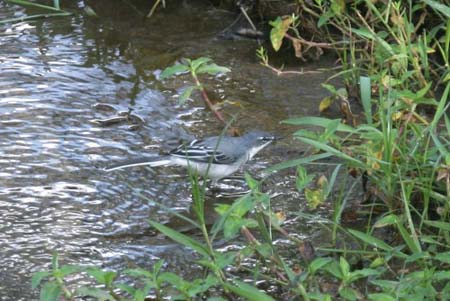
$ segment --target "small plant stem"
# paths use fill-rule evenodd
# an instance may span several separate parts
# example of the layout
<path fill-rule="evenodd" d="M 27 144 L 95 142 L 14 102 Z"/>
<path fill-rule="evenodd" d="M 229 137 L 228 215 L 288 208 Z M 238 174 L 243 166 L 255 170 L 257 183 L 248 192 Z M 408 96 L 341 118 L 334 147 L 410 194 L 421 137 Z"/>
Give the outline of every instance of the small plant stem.
<path fill-rule="evenodd" d="M 192 74 L 193 77 L 197 86 L 200 88 L 202 95 L 203 98 L 206 104 L 209 108 L 221 122 L 227 124 L 227 123 L 221 112 L 215 109 L 214 106 L 208 96 L 206 91 L 201 84 L 195 74 Z"/>
<path fill-rule="evenodd" d="M 302 296 L 305 301 L 309 301 L 310 299 L 308 294 L 304 286 L 300 283 L 298 283 L 298 286 L 299 292 Z"/>
<path fill-rule="evenodd" d="M 249 242 L 258 245 L 260 245 L 260 243 L 253 235 L 249 230 L 248 228 L 244 226 L 244 227 L 241 228 L 241 232 L 246 238 Z"/>
<path fill-rule="evenodd" d="M 331 49 L 336 50 L 343 50 L 346 48 L 339 48 L 335 47 L 335 44 L 342 44 L 346 42 L 328 43 L 323 43 L 308 41 L 304 39 L 300 36 L 296 37 L 291 36 L 291 35 L 287 33 L 283 36 L 286 38 L 292 41 L 298 40 L 300 43 L 304 44 L 309 47 L 315 47 Z"/>
<path fill-rule="evenodd" d="M 152 7 L 150 11 L 147 15 L 146 18 L 150 18 L 153 14 L 158 6 L 160 4 L 161 0 L 156 0 L 156 1 Z"/>
<path fill-rule="evenodd" d="M 216 263 L 216 259 L 214 255 L 214 249 L 213 247 L 206 228 L 206 225 L 203 223 L 201 227 L 204 238 L 207 244 L 211 259 L 214 263 Z M 221 282 L 224 283 L 226 280 L 225 275 L 224 275 L 222 270 L 221 269 L 217 269 L 217 273 Z"/>
<path fill-rule="evenodd" d="M 71 300 L 72 300 L 72 294 L 69 290 L 65 285 L 63 279 L 59 277 L 55 277 L 57 283 L 58 283 L 62 290 L 66 299 Z"/>
<path fill-rule="evenodd" d="M 300 75 L 311 74 L 315 74 L 322 73 L 319 71 L 302 71 L 304 70 L 298 71 L 284 71 L 275 67 L 274 67 L 269 64 L 261 63 L 264 66 L 275 72 L 277 76 L 279 76 L 291 74 Z"/>

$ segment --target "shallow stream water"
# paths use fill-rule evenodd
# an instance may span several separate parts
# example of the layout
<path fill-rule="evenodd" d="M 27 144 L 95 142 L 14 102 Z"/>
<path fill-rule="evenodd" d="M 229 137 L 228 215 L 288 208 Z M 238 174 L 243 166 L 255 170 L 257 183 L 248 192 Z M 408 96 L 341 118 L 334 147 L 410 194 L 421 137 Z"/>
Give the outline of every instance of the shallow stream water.
<path fill-rule="evenodd" d="M 180 212 L 188 212 L 191 202 L 190 189 L 187 173 L 176 168 L 135 168 L 107 173 L 102 168 L 121 159 L 168 150 L 183 140 L 219 134 L 223 126 L 204 107 L 200 97 L 197 93 L 184 105 L 178 105 L 177 97 L 191 82 L 187 76 L 160 81 L 157 77 L 163 69 L 184 57 L 193 58 L 207 55 L 218 64 L 231 68 L 232 73 L 216 77 L 201 77 L 214 99 L 227 100 L 222 110 L 228 114 L 237 114 L 236 125 L 245 130 L 262 129 L 283 136 L 296 130 L 279 123 L 283 120 L 292 117 L 318 114 L 318 102 L 327 94 L 319 85 L 330 75 L 322 72 L 300 76 L 279 77 L 259 64 L 255 54 L 258 42 L 248 39 L 227 40 L 219 38 L 220 33 L 235 20 L 236 15 L 200 1 L 187 1 L 158 10 L 150 20 L 143 18 L 149 9 L 150 1 L 72 1 L 67 9 L 74 12 L 74 16 L 0 25 L 0 300 L 35 300 L 39 292 L 31 290 L 30 277 L 33 272 L 49 268 L 52 252 L 57 251 L 63 263 L 95 264 L 101 267 L 119 269 L 132 266 L 148 267 L 162 257 L 173 270 L 185 271 L 191 256 L 190 252 L 153 232 L 148 223 L 149 219 L 171 224 L 171 216 L 147 199 L 152 199 Z M 281 161 L 301 157 L 301 145 L 288 138 L 262 152 L 245 168 L 256 176 L 263 169 Z M 270 178 L 267 185 L 274 193 L 283 196 L 274 200 L 275 206 L 287 212 L 294 212 L 304 207 L 303 197 L 292 188 L 296 172 L 292 171 Z M 0 19 L 31 15 L 39 12 L 0 1 Z M 125 121 L 104 126 L 95 122 L 131 110 L 142 122 Z M 302 65 L 305 71 L 329 66 L 329 61 Z M 98 19 L 84 15 L 83 7 L 88 4 L 98 13 Z M 105 103 L 111 106 L 94 106 L 99 103 Z"/>

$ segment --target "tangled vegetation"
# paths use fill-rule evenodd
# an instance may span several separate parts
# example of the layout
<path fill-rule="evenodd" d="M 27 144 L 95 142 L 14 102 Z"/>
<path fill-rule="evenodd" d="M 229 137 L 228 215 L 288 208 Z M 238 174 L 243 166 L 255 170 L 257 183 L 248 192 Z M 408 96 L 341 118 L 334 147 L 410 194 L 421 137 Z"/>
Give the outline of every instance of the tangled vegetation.
<path fill-rule="evenodd" d="M 332 233 L 332 239 L 320 248 L 320 256 L 313 251 L 314 247 L 283 228 L 283 217 L 271 211 L 271 197 L 260 190 L 260 183 L 247 176 L 251 192 L 230 205 L 218 205 L 219 219 L 209 231 L 206 226 L 203 206 L 205 189 L 193 175 L 193 209 L 196 219 L 183 218 L 201 231 L 203 240 L 198 240 L 152 221 L 151 226 L 199 255 L 196 264 L 204 268 L 205 274 L 193 280 L 184 279 L 180 276 L 163 270 L 163 262 L 156 263 L 152 271 L 136 269 L 123 271 L 132 282 L 121 282 L 118 273 L 97 268 L 69 265 L 60 267 L 55 255 L 52 270 L 36 273 L 33 278 L 33 287 L 41 286 L 41 300 L 73 300 L 82 295 L 104 300 L 224 300 L 448 300 L 450 295 L 450 122 L 448 116 L 450 85 L 450 1 L 424 1 L 322 0 L 307 1 L 297 0 L 297 14 L 281 17 L 271 22 L 271 40 L 274 50 L 290 45 L 298 58 L 304 60 L 322 55 L 325 50 L 337 53 L 341 70 L 334 76 L 343 79 L 345 90 L 323 83 L 332 95 L 321 102 L 321 111 L 336 103 L 340 106 L 344 118 L 332 119 L 317 117 L 297 118 L 283 121 L 293 126 L 316 126 L 318 131 L 300 130 L 293 136 L 311 146 L 311 153 L 304 157 L 272 167 L 271 172 L 291 167 L 298 167 L 298 188 L 304 191 L 312 209 L 326 201 L 334 202 L 334 212 L 324 223 Z M 338 174 L 349 174 L 346 181 L 364 184 L 367 199 L 357 207 L 366 213 L 366 224 L 358 229 L 351 229 L 342 224 L 342 215 L 350 197 L 345 181 L 337 181 Z M 339 159 L 329 179 L 321 177 L 314 183 L 315 175 L 308 175 L 306 164 L 334 156 Z M 64 281 L 75 273 L 84 273 L 94 278 L 98 286 L 69 288 Z M 216 239 L 230 240 L 239 235 L 246 237 L 247 244 L 238 250 L 220 250 L 214 247 Z M 289 241 L 299 258 L 288 258 L 273 241 L 280 236 Z M 282 75 L 284 71 L 271 66 L 266 50 L 260 48 L 257 53 L 263 65 Z M 351 98 L 358 98 L 363 109 L 360 115 L 353 114 Z M 354 242 L 351 248 L 338 243 L 342 236 Z M 194 71 L 196 84 L 188 93 L 201 88 Z M 189 71 L 193 61 L 177 71 Z M 214 64 L 214 72 L 225 71 Z M 174 74 L 170 68 L 165 75 Z"/>

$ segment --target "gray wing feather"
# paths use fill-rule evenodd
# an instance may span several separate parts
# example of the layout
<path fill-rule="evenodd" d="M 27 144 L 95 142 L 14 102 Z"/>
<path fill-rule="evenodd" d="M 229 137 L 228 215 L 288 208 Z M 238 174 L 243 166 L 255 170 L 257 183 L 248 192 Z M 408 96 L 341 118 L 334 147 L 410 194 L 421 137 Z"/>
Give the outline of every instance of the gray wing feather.
<path fill-rule="evenodd" d="M 212 140 L 208 139 L 206 140 L 196 140 L 192 141 L 189 145 L 182 145 L 175 149 L 170 152 L 170 156 L 174 156 L 188 159 L 194 162 L 199 162 L 217 164 L 230 164 L 235 162 L 236 158 L 232 156 L 229 156 L 221 151 L 217 150 L 216 151 L 217 139 Z"/>

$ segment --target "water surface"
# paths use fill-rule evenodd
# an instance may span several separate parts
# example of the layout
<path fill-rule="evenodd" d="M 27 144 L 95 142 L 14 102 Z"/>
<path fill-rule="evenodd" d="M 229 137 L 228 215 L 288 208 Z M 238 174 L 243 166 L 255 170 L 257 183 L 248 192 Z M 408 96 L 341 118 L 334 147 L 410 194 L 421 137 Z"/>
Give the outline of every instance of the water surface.
<path fill-rule="evenodd" d="M 57 250 L 63 263 L 95 264 L 103 267 L 119 269 L 132 266 L 149 267 L 157 259 L 164 258 L 173 270 L 183 271 L 192 254 L 153 232 L 148 223 L 149 219 L 170 223 L 171 217 L 142 195 L 182 212 L 189 211 L 191 200 L 187 173 L 175 168 L 136 168 L 109 173 L 100 170 L 105 166 L 120 159 L 147 154 L 159 155 L 186 139 L 219 134 L 222 127 L 206 109 L 198 94 L 184 105 L 178 105 L 177 96 L 191 83 L 188 76 L 161 81 L 157 77 L 163 69 L 183 57 L 209 56 L 217 63 L 231 68 L 232 72 L 224 76 L 202 78 L 215 99 L 237 103 L 224 105 L 224 113 L 237 115 L 237 126 L 247 130 L 262 129 L 284 136 L 294 130 L 278 123 L 283 119 L 317 113 L 318 102 L 325 95 L 319 84 L 329 76 L 324 73 L 305 76 L 276 77 L 271 71 L 259 65 L 255 53 L 257 43 L 253 40 L 224 40 L 217 37 L 235 19 L 234 15 L 201 2 L 188 1 L 158 11 L 151 20 L 143 19 L 150 1 L 76 1 L 69 9 L 74 12 L 74 16 L 9 24 L 0 26 L 0 267 L 0 300 L 35 300 L 38 294 L 30 288 L 30 277 L 32 273 L 49 267 L 51 254 Z M 276 209 L 294 212 L 304 206 L 301 194 L 292 191 L 294 172 L 286 172 L 270 179 L 268 185 L 273 193 L 283 194 L 275 203 Z M 297 158 L 301 152 L 300 145 L 288 139 L 264 151 L 246 169 L 256 175 L 264 168 L 289 158 Z M 143 124 L 125 122 L 104 126 L 93 122 L 130 110 L 144 120 Z M 0 19 L 22 16 L 38 12 L 0 1 Z M 88 3 L 98 12 L 98 19 L 85 16 L 82 9 Z M 303 65 L 304 70 L 314 70 L 329 63 Z M 110 108 L 94 107 L 98 103 L 110 104 Z"/>

